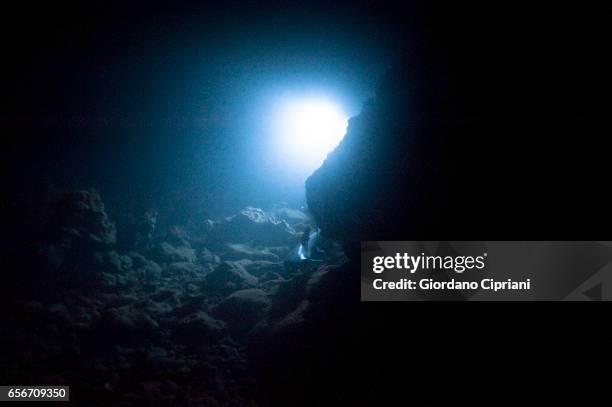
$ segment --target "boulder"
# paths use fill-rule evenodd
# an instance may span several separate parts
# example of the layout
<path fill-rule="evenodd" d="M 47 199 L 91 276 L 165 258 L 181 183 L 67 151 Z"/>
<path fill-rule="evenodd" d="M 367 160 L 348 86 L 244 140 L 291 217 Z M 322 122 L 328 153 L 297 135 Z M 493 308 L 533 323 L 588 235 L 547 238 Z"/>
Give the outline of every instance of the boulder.
<path fill-rule="evenodd" d="M 106 245 L 111 245 L 116 243 L 116 228 L 114 223 L 110 221 L 100 196 L 94 189 L 90 190 L 83 190 L 64 194 L 59 201 L 55 221 L 63 233 L 66 237 L 87 239 L 99 244 Z"/>
<path fill-rule="evenodd" d="M 307 214 L 300 210 L 286 207 L 274 207 L 271 212 L 271 215 L 275 217 L 276 219 L 287 222 L 291 227 L 295 227 L 296 225 L 305 224 L 310 222 L 310 218 Z"/>
<path fill-rule="evenodd" d="M 89 284 L 96 275 L 96 269 L 100 265 L 95 255 L 96 251 L 108 251 L 116 242 L 116 228 L 114 223 L 110 221 L 100 197 L 96 190 L 82 190 L 62 195 L 51 212 L 44 221 L 44 234 L 29 238 L 36 241 L 40 239 L 36 246 L 36 253 L 40 256 L 48 270 L 59 272 L 66 276 L 70 275 L 70 280 L 76 284 Z"/>
<path fill-rule="evenodd" d="M 247 207 L 234 216 L 225 219 L 214 226 L 210 233 L 208 242 L 237 243 L 253 242 L 260 245 L 269 246 L 290 245 L 295 240 L 296 236 L 295 231 L 285 221 L 277 219 L 258 208 Z"/>
<path fill-rule="evenodd" d="M 234 292 L 213 309 L 213 315 L 227 323 L 230 333 L 238 337 L 242 337 L 248 334 L 251 330 L 262 318 L 269 307 L 271 302 L 267 293 L 260 289 L 247 289 Z"/>
<path fill-rule="evenodd" d="M 169 264 L 162 272 L 162 277 L 194 277 L 199 274 L 203 272 L 202 268 L 193 263 L 187 262 L 178 262 Z"/>
<path fill-rule="evenodd" d="M 336 303 L 338 297 L 344 297 L 348 295 L 345 289 L 346 281 L 350 281 L 351 267 L 343 266 L 323 266 L 311 273 L 305 273 L 297 275 L 289 280 L 276 282 L 276 289 L 270 294 L 268 311 L 265 316 L 265 321 L 262 321 L 258 334 L 276 334 L 290 330 L 305 330 L 305 324 L 310 324 L 324 320 L 331 320 L 335 317 L 341 317 L 342 310 L 352 305 L 345 305 L 341 307 Z"/>
<path fill-rule="evenodd" d="M 200 262 L 205 263 L 211 263 L 216 264 L 220 262 L 220 259 L 218 255 L 212 253 L 209 249 L 205 248 L 202 248 L 198 253 L 198 258 Z"/>
<path fill-rule="evenodd" d="M 280 258 L 266 247 L 257 247 L 249 244 L 233 243 L 225 244 L 225 251 L 221 257 L 224 260 L 234 260 L 247 259 L 256 261 L 261 260 L 273 262 L 278 262 Z"/>
<path fill-rule="evenodd" d="M 162 270 L 160 266 L 155 262 L 146 258 L 142 255 L 131 251 L 128 255 L 129 255 L 132 260 L 132 266 L 139 278 L 145 281 L 149 282 L 158 280 L 161 276 Z"/>
<path fill-rule="evenodd" d="M 216 269 L 206 276 L 206 286 L 212 290 L 227 294 L 237 290 L 255 287 L 258 283 L 258 279 L 246 271 L 243 266 L 235 262 L 223 261 Z"/>
<path fill-rule="evenodd" d="M 173 246 L 178 247 L 191 247 L 190 242 L 189 244 L 190 236 L 184 228 L 175 225 L 171 227 L 165 239 L 165 241 Z"/>
<path fill-rule="evenodd" d="M 281 281 L 276 284 L 276 288 L 271 296 L 272 303 L 270 309 L 269 317 L 271 321 L 278 321 L 288 314 L 295 310 L 303 300 L 307 298 L 307 290 L 308 282 L 311 277 L 311 273 L 303 273 L 297 275 L 290 279 Z"/>
<path fill-rule="evenodd" d="M 152 255 L 155 260 L 161 263 L 187 262 L 192 263 L 196 262 L 197 258 L 195 250 L 187 246 L 174 246 L 167 242 L 160 242 L 154 249 Z"/>
<path fill-rule="evenodd" d="M 270 246 L 272 247 L 267 247 L 267 250 L 272 253 L 276 255 L 279 259 L 283 259 L 289 254 L 291 250 L 289 246 Z M 293 241 L 291 246 L 293 246 L 297 243 L 297 239 L 294 243 Z"/>
<path fill-rule="evenodd" d="M 235 262 L 241 265 L 245 268 L 245 270 L 254 276 L 259 278 L 264 275 L 268 273 L 279 275 L 279 276 L 283 274 L 285 270 L 284 264 L 281 262 L 275 262 L 264 260 L 255 260 L 244 259 Z"/>

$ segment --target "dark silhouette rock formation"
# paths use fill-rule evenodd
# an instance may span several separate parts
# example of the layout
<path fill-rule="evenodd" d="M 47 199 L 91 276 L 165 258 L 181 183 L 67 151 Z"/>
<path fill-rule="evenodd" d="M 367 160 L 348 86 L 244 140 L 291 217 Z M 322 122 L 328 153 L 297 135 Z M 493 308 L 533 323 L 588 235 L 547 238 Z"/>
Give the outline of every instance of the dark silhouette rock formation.
<path fill-rule="evenodd" d="M 380 83 L 376 94 L 350 122 L 346 137 L 305 183 L 308 207 L 325 235 L 346 242 L 369 240 L 421 240 L 525 237 L 528 229 L 530 239 L 548 236 L 565 237 L 567 230 L 583 231 L 607 221 L 605 203 L 596 196 L 605 183 L 605 154 L 601 139 L 601 107 L 590 92 L 605 83 L 589 83 L 589 77 L 578 57 L 594 59 L 587 48 L 560 36 L 548 43 L 546 56 L 536 44 L 541 37 L 533 26 L 518 34 L 482 21 L 453 30 L 458 23 L 442 17 L 438 24 L 449 24 L 436 32 L 436 24 L 404 52 Z M 568 78 L 585 80 L 583 88 L 568 84 Z M 570 50 L 574 57 L 565 57 Z M 580 216 L 567 216 L 579 212 Z"/>

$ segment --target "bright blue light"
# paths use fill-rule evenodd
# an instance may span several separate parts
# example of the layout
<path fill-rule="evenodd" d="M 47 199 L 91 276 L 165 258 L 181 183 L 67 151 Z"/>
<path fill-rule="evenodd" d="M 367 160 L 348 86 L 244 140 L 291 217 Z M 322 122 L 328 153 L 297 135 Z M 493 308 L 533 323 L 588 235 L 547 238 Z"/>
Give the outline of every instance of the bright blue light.
<path fill-rule="evenodd" d="M 307 176 L 319 167 L 327 156 L 339 143 L 345 135 L 348 122 L 348 117 L 337 104 L 326 98 L 318 96 L 310 97 L 294 97 L 280 101 L 277 105 L 273 115 L 273 145 L 277 152 L 277 156 L 286 170 L 303 176 Z"/>

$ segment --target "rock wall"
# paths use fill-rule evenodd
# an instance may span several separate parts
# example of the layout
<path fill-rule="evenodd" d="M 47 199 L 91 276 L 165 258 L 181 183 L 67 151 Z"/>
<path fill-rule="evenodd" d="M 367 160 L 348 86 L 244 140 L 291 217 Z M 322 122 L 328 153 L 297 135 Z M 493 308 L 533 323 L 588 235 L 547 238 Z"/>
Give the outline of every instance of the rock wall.
<path fill-rule="evenodd" d="M 449 29 L 459 22 L 441 20 L 450 24 L 443 38 L 434 34 L 423 34 L 428 39 L 408 48 L 381 81 L 374 98 L 366 103 L 361 113 L 350 120 L 347 133 L 343 140 L 306 182 L 306 196 L 309 209 L 325 234 L 346 243 L 368 240 L 438 240 L 442 237 L 465 239 L 478 238 L 524 238 L 526 229 L 532 231 L 531 236 L 565 236 L 569 229 L 579 232 L 610 224 L 606 206 L 598 196 L 605 182 L 605 150 L 601 141 L 597 105 L 585 112 L 579 104 L 593 102 L 575 89 L 565 90 L 561 72 L 571 76 L 567 68 L 577 61 L 556 61 L 557 55 L 544 56 L 534 48 L 530 38 L 515 37 L 488 26 L 490 38 L 483 38 L 478 25 L 456 31 Z M 565 215 L 579 212 L 579 217 Z"/>

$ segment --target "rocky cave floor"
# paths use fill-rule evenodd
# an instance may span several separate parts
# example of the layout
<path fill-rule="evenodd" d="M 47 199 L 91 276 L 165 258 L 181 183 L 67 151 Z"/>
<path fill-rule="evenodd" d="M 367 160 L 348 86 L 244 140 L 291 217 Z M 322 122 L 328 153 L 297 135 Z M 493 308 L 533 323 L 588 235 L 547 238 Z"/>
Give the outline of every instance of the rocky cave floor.
<path fill-rule="evenodd" d="M 323 264 L 288 267 L 283 261 L 306 227 L 312 225 L 307 215 L 297 209 L 277 208 L 270 212 L 248 207 L 229 218 L 204 221 L 198 226 L 156 228 L 156 214 L 151 212 L 128 228 L 119 228 L 109 219 L 99 194 L 92 190 L 66 194 L 57 203 L 47 220 L 42 237 L 35 244 L 36 254 L 23 266 L 6 271 L 14 274 L 4 309 L 9 312 L 3 321 L 1 376 L 5 383 L 26 384 L 71 385 L 71 399 L 79 405 L 266 405 L 259 380 L 268 362 L 268 353 L 288 331 L 299 332 L 316 317 L 326 280 L 346 260 L 338 244 L 326 242 L 326 259 Z"/>

